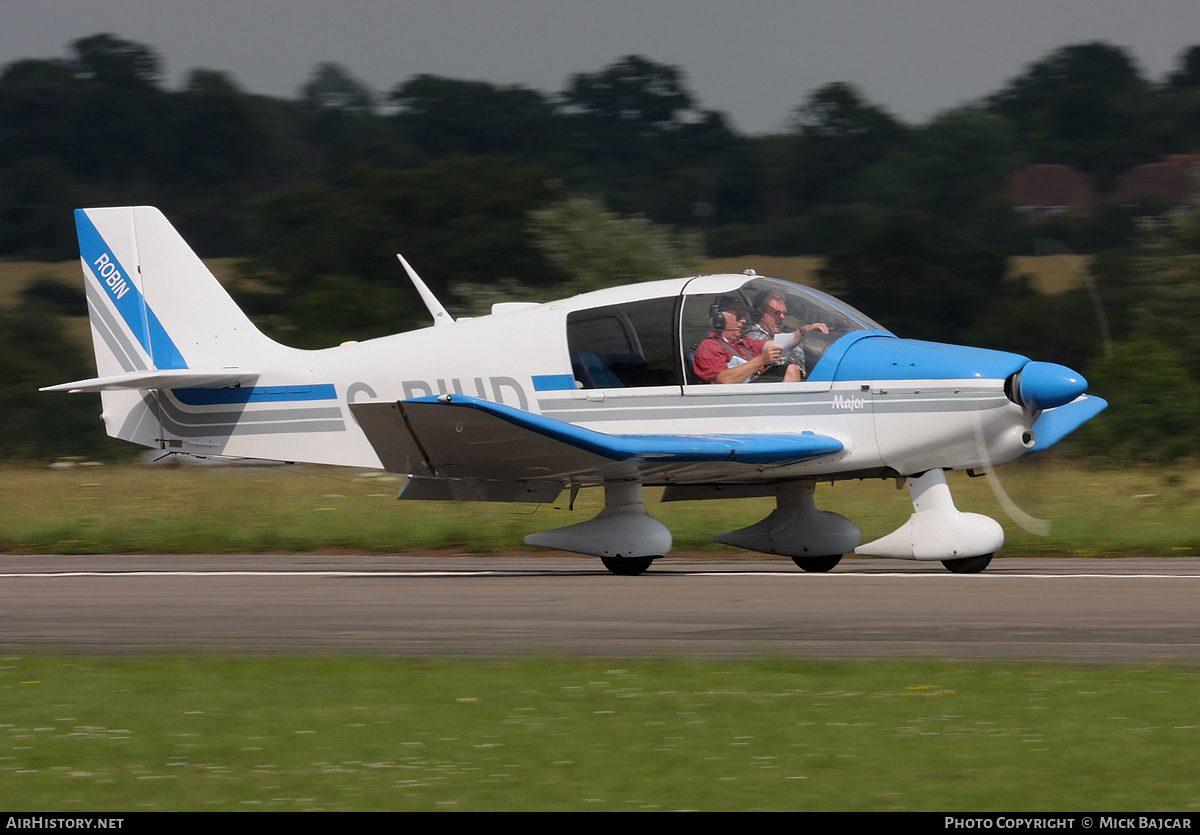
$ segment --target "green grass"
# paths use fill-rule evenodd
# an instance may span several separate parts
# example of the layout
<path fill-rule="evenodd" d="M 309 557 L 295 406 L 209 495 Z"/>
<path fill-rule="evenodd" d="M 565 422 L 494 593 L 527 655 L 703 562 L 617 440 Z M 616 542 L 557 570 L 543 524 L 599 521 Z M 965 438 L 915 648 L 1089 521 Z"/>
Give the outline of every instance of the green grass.
<path fill-rule="evenodd" d="M 1052 810 L 1191 811 L 1200 808 L 1200 673 L 1160 667 L 1114 669 L 921 663 L 819 663 L 777 660 L 725 663 L 547 660 L 421 663 L 378 659 L 118 659 L 9 657 L 0 662 L 0 804 L 9 809 L 101 810 L 230 809 L 663 809 Z"/>
<path fill-rule="evenodd" d="M 401 552 L 448 548 L 457 552 L 490 553 L 521 549 L 525 534 L 586 520 L 600 510 L 602 491 L 582 490 L 574 513 L 567 510 L 567 494 L 552 506 L 469 503 L 399 503 L 394 500 L 401 479 L 384 473 L 321 467 L 147 467 L 119 465 L 58 470 L 11 467 L 0 470 L 0 551 L 23 553 L 159 553 L 311 551 Z M 1025 533 L 1007 519 L 985 480 L 950 474 L 951 487 L 960 509 L 984 513 L 1001 520 L 1008 534 L 1005 555 L 1193 555 L 1200 546 L 1200 471 L 1196 467 L 1099 469 L 1060 456 L 1002 467 L 1003 484 L 1016 503 L 1033 514 L 1053 521 L 1053 535 L 1044 538 Z M 659 503 L 657 490 L 647 489 L 648 509 L 673 530 L 676 550 L 702 550 L 729 555 L 749 553 L 712 543 L 712 534 L 755 523 L 774 508 L 770 499 Z M 907 493 L 897 491 L 893 482 L 871 481 L 818 485 L 817 505 L 856 520 L 866 541 L 891 531 L 912 513 Z"/>

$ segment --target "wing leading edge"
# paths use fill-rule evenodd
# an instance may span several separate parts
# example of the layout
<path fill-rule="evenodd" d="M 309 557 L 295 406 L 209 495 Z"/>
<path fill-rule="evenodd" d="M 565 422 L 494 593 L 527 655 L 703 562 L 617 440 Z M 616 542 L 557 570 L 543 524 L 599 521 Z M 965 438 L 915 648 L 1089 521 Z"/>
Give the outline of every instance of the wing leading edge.
<path fill-rule="evenodd" d="M 447 394 L 392 403 L 354 403 L 350 407 L 385 466 L 396 471 L 455 478 L 550 479 L 608 472 L 635 470 L 705 463 L 722 463 L 742 465 L 791 464 L 836 454 L 845 448 L 838 439 L 813 433 L 745 435 L 611 435 L 467 395 Z"/>

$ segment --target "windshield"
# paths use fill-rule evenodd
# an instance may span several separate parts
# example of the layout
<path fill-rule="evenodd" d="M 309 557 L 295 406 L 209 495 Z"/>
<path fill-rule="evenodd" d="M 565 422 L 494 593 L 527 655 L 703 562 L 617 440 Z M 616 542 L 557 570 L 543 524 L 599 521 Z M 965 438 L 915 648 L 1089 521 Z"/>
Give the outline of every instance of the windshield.
<path fill-rule="evenodd" d="M 681 341 L 686 356 L 693 357 L 703 341 L 713 337 L 722 321 L 722 311 L 740 308 L 736 315 L 745 315 L 743 338 L 747 340 L 771 340 L 782 334 L 781 341 L 788 342 L 787 334 L 796 334 L 777 370 L 781 379 L 788 365 L 797 365 L 801 379 L 806 379 L 830 345 L 846 334 L 856 330 L 887 330 L 854 308 L 821 291 L 773 278 L 752 277 L 733 292 L 690 294 L 685 296 L 681 324 Z M 697 369 L 693 360 L 685 363 L 690 383 L 710 382 L 703 368 Z M 762 381 L 773 379 L 770 373 L 761 374 Z"/>

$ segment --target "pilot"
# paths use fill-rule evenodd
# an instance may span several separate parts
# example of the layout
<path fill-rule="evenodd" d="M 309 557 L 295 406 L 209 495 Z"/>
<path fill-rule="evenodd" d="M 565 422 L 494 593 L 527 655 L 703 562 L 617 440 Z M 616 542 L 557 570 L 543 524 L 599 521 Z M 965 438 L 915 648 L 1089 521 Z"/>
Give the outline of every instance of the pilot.
<path fill-rule="evenodd" d="M 783 331 L 783 324 L 787 314 L 787 306 L 785 296 L 777 290 L 767 290 L 759 295 L 755 303 L 755 313 L 760 315 L 759 321 L 744 330 L 744 338 L 748 340 L 771 340 Z M 827 324 L 818 322 L 804 325 L 792 333 L 796 333 L 796 342 L 782 353 L 769 370 L 764 369 L 768 375 L 772 371 L 784 374 L 785 381 L 789 381 L 784 370 L 794 366 L 798 368 L 801 380 L 807 377 L 803 338 L 806 333 L 816 329 L 827 335 L 829 331 Z"/>
<path fill-rule="evenodd" d="M 693 372 L 707 383 L 736 383 L 751 382 L 781 357 L 782 350 L 774 341 L 743 338 L 743 329 L 749 318 L 746 304 L 738 296 L 723 296 L 710 307 L 710 319 L 713 329 L 697 346 L 693 363 Z M 801 380 L 799 367 L 789 366 L 783 379 L 789 383 Z"/>

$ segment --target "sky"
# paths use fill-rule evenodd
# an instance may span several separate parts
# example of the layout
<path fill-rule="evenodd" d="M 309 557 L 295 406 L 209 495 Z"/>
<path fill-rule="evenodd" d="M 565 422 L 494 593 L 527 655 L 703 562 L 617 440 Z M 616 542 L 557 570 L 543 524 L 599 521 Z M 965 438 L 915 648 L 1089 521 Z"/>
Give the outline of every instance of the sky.
<path fill-rule="evenodd" d="M 808 92 L 826 83 L 846 80 L 905 121 L 920 124 L 939 112 L 993 93 L 1025 66 L 1062 45 L 1099 39 L 1128 49 L 1149 77 L 1157 79 L 1173 68 L 1184 48 L 1200 42 L 1200 2 L 1193 0 L 647 0 L 173 0 L 0 0 L 0 66 L 17 59 L 64 56 L 68 41 L 105 31 L 152 46 L 163 56 L 171 87 L 196 66 L 226 71 L 250 92 L 293 97 L 319 61 L 336 61 L 381 94 L 419 72 L 557 91 L 573 73 L 593 72 L 630 53 L 681 67 L 702 107 L 726 113 L 740 131 L 757 134 L 779 131 Z"/>

